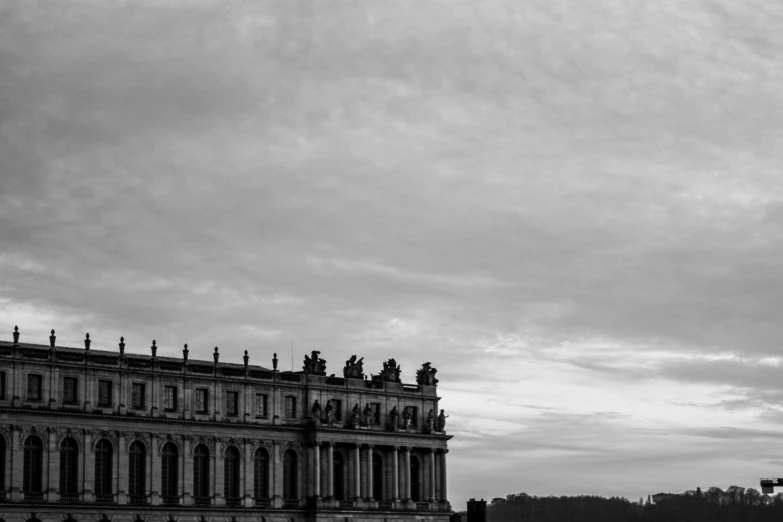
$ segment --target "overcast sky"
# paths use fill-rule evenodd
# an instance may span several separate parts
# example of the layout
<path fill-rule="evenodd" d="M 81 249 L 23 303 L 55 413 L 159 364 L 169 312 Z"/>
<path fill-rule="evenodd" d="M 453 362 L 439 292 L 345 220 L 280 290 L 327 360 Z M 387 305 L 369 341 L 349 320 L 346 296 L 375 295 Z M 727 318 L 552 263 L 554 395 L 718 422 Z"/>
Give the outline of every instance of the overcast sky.
<path fill-rule="evenodd" d="M 278 351 L 282 369 L 300 369 L 303 354 L 320 349 L 331 374 L 354 352 L 374 374 L 388 356 L 397 358 L 407 383 L 425 360 L 436 366 L 450 433 L 449 496 L 458 510 L 470 496 L 487 499 L 512 493 L 623 496 L 731 485 L 758 487 L 759 476 L 783 476 L 783 369 L 781 365 L 783 282 L 783 2 L 772 0 L 583 0 L 85 1 L 0 0 L 0 332 L 8 341 L 17 323 L 25 341 L 45 343 L 52 327 L 63 345 L 78 346 L 89 331 L 95 348 L 114 349 L 123 334 L 130 352 L 146 353 L 155 338 L 161 355 L 179 356 L 186 341 L 194 358 L 208 358 L 217 344 L 225 361 L 239 362 L 246 348 L 253 364 L 268 365 Z"/>

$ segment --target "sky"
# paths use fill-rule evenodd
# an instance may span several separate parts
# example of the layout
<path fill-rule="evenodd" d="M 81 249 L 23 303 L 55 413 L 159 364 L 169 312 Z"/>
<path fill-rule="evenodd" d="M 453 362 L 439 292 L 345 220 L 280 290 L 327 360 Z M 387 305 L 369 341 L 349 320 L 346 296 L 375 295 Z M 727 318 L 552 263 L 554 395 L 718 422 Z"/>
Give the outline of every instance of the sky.
<path fill-rule="evenodd" d="M 45 344 L 52 327 L 62 345 L 79 346 L 88 331 L 96 348 L 113 350 L 124 335 L 128 353 L 147 353 L 154 338 L 162 355 L 179 356 L 186 342 L 192 358 L 208 359 L 217 345 L 223 361 L 238 362 L 247 348 L 251 363 L 269 367 L 276 351 L 283 369 L 300 369 L 304 353 L 319 349 L 331 374 L 353 353 L 365 358 L 365 371 L 376 373 L 389 356 L 401 363 L 403 382 L 415 382 L 415 369 L 428 360 L 438 369 L 440 403 L 450 416 L 449 497 L 457 510 L 471 497 L 490 499 L 511 494 L 624 496 L 633 500 L 659 492 L 734 485 L 758 488 L 758 478 L 783 476 L 781 355 L 783 290 L 783 3 L 772 0 L 578 0 L 86 1 L 0 0 L 0 336 L 19 325 L 23 341 Z"/>

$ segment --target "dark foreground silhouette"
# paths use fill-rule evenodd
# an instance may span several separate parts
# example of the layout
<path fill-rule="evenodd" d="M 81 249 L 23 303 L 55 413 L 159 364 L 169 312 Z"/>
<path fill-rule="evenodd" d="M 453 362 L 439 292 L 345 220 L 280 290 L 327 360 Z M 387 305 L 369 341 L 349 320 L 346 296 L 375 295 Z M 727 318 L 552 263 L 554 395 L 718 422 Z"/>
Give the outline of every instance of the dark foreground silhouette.
<path fill-rule="evenodd" d="M 514 522 L 518 521 L 545 522 L 615 522 L 620 521 L 659 522 L 728 522 L 741 521 L 750 522 L 783 521 L 783 493 L 767 496 L 754 489 L 731 486 L 724 491 L 714 486 L 703 492 L 699 489 L 678 494 L 657 494 L 635 502 L 616 497 L 608 498 L 593 496 L 559 497 L 537 497 L 521 493 L 503 498 L 495 498 L 487 507 L 488 522 Z"/>

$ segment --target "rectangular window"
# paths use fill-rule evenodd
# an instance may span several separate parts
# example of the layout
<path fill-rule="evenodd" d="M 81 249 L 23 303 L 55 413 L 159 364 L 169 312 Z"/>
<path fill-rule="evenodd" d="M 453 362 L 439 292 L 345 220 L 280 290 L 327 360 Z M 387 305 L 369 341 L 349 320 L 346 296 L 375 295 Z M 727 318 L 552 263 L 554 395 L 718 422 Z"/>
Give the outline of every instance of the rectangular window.
<path fill-rule="evenodd" d="M 198 413 L 208 413 L 208 390 L 201 388 L 195 390 L 195 411 Z"/>
<path fill-rule="evenodd" d="M 42 375 L 37 375 L 29 374 L 27 381 L 27 400 L 38 401 L 42 400 Z"/>
<path fill-rule="evenodd" d="M 256 394 L 256 417 L 268 417 L 267 408 L 267 394 Z"/>
<path fill-rule="evenodd" d="M 237 416 L 239 412 L 238 403 L 238 392 L 232 391 L 228 391 L 226 394 L 226 414 L 230 416 Z"/>
<path fill-rule="evenodd" d="M 371 407 L 374 413 L 374 425 L 378 426 L 381 422 L 381 420 L 380 403 L 371 403 Z"/>
<path fill-rule="evenodd" d="M 418 426 L 418 411 L 417 407 L 410 407 L 412 415 L 411 417 L 410 424 L 413 428 Z"/>
<path fill-rule="evenodd" d="M 70 403 L 72 404 L 77 402 L 78 394 L 77 395 L 78 385 L 78 379 L 73 377 L 63 377 L 63 397 L 62 399 L 63 403 Z"/>
<path fill-rule="evenodd" d="M 168 411 L 173 411 L 177 409 L 177 386 L 164 386 L 164 409 Z"/>
<path fill-rule="evenodd" d="M 6 399 L 6 373 L 4 372 L 0 372 L 0 400 Z"/>
<path fill-rule="evenodd" d="M 132 408 L 141 409 L 145 407 L 145 383 L 132 383 L 131 400 L 131 404 Z"/>
<path fill-rule="evenodd" d="M 341 422 L 342 420 L 342 405 L 341 400 L 337 399 L 333 399 L 331 400 L 333 408 L 334 418 L 336 421 Z"/>
<path fill-rule="evenodd" d="M 102 380 L 98 380 L 98 407 L 112 407 L 112 381 Z"/>
<path fill-rule="evenodd" d="M 285 399 L 285 418 L 296 418 L 296 397 L 288 396 Z"/>

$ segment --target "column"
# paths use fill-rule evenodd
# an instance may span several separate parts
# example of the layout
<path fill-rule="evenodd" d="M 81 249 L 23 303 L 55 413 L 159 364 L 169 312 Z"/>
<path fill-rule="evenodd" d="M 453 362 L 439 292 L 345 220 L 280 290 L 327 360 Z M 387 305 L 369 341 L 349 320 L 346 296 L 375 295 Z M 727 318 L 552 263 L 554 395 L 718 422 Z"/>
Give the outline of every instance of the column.
<path fill-rule="evenodd" d="M 367 499 L 371 501 L 374 500 L 373 496 L 373 445 L 368 445 L 367 448 L 367 474 L 366 472 L 367 480 L 366 478 L 367 486 Z"/>
<path fill-rule="evenodd" d="M 128 481 L 129 471 L 129 460 L 126 442 L 126 436 L 124 432 L 119 432 L 117 457 L 118 461 L 115 467 L 117 489 L 118 493 L 117 503 L 121 505 L 127 504 L 127 495 L 129 487 Z"/>
<path fill-rule="evenodd" d="M 17 501 L 22 500 L 23 482 L 23 451 L 21 447 L 22 443 L 21 439 L 22 435 L 21 431 L 17 430 L 12 427 L 11 432 L 11 440 L 10 457 L 8 466 L 10 470 L 9 484 L 11 487 L 11 501 Z"/>
<path fill-rule="evenodd" d="M 245 507 L 254 507 L 255 475 L 254 477 L 255 463 L 254 446 L 245 442 L 244 476 L 245 477 L 244 502 Z"/>
<path fill-rule="evenodd" d="M 214 464 L 212 468 L 214 471 L 213 477 L 214 491 L 214 500 L 213 505 L 217 506 L 221 506 L 225 505 L 224 488 L 224 459 L 222 453 L 224 443 L 221 441 L 216 441 L 215 447 Z"/>
<path fill-rule="evenodd" d="M 49 502 L 56 502 L 60 499 L 57 491 L 59 488 L 60 464 L 60 453 L 56 438 L 56 434 L 53 430 L 47 434 L 48 440 L 46 447 L 46 453 L 48 453 L 48 465 L 46 468 L 48 471 L 48 485 L 44 483 L 44 491 L 47 491 Z"/>
<path fill-rule="evenodd" d="M 334 495 L 334 465 L 333 454 L 334 444 L 330 442 L 327 447 L 327 495 L 329 499 L 333 499 Z"/>
<path fill-rule="evenodd" d="M 392 483 L 393 485 L 392 500 L 397 501 L 399 500 L 399 479 L 400 481 L 399 472 L 399 459 L 398 446 L 394 446 L 392 452 L 392 460 L 393 470 Z"/>
<path fill-rule="evenodd" d="M 94 452 L 92 448 L 92 436 L 89 430 L 84 430 L 84 437 L 83 460 L 82 465 L 84 481 L 83 492 L 83 502 L 94 502 Z"/>
<path fill-rule="evenodd" d="M 410 484 L 411 477 L 410 470 L 410 447 L 404 447 L 402 455 L 403 459 L 403 493 L 402 491 L 403 500 L 407 502 L 411 501 Z"/>
<path fill-rule="evenodd" d="M 362 456 L 360 463 L 361 477 L 360 498 L 367 499 L 369 495 L 367 488 L 367 454 L 366 447 L 360 447 L 360 456 Z"/>
<path fill-rule="evenodd" d="M 186 436 L 183 438 L 182 467 L 182 485 L 181 490 L 183 502 L 183 505 L 192 505 L 193 501 L 193 462 L 192 458 L 193 444 L 192 440 L 190 436 Z"/>
<path fill-rule="evenodd" d="M 434 448 L 430 448 L 429 453 L 429 460 L 428 464 L 429 470 L 429 482 L 428 480 L 429 501 L 432 502 L 436 501 L 436 495 L 435 456 L 435 452 Z"/>
<path fill-rule="evenodd" d="M 277 441 L 273 441 L 272 461 L 273 465 L 273 469 L 271 475 L 272 480 L 271 489 L 273 497 L 272 507 L 281 508 L 283 505 L 283 472 L 279 445 Z"/>
<path fill-rule="evenodd" d="M 320 480 L 321 476 L 320 459 L 320 442 L 315 442 L 313 448 L 313 475 L 312 482 L 314 486 L 313 491 L 315 498 L 321 498 L 321 487 Z"/>
<path fill-rule="evenodd" d="M 354 492 L 353 499 L 361 499 L 361 469 L 360 448 L 359 444 L 355 444 L 353 449 L 354 457 Z"/>
<path fill-rule="evenodd" d="M 155 506 L 160 505 L 161 501 L 160 495 L 161 485 L 160 460 L 158 446 L 158 439 L 154 436 L 150 436 L 149 441 L 150 454 L 148 470 L 148 482 L 150 490 L 150 504 Z"/>
<path fill-rule="evenodd" d="M 441 453 L 440 463 L 441 463 L 440 469 L 441 479 L 441 487 L 440 491 L 441 495 L 440 501 L 447 502 L 447 474 L 446 457 L 447 449 L 443 449 Z"/>

